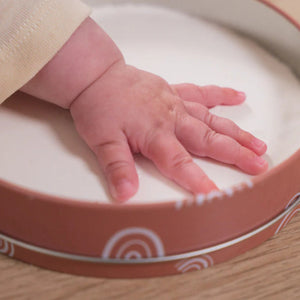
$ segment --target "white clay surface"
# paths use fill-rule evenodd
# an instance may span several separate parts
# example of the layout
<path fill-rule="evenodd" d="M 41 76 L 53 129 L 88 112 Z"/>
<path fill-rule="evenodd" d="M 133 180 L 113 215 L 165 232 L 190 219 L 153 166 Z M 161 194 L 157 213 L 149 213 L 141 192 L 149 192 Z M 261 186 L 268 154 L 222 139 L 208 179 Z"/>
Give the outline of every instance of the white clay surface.
<path fill-rule="evenodd" d="M 213 84 L 232 87 L 246 92 L 248 97 L 245 104 L 235 107 L 219 107 L 212 110 L 216 114 L 230 118 L 247 130 L 266 141 L 269 147 L 266 157 L 272 168 L 293 154 L 300 146 L 299 132 L 300 128 L 300 86 L 297 79 L 288 68 L 254 43 L 218 26 L 172 11 L 145 5 L 139 6 L 126 5 L 98 7 L 94 10 L 93 17 L 111 36 L 120 47 L 129 63 L 162 76 L 171 83 L 192 82 L 200 85 Z M 94 155 L 77 135 L 68 112 L 43 102 L 18 93 L 0 107 L 0 138 L 1 142 L 0 165 L 0 178 L 5 180 L 40 192 L 77 199 L 83 201 L 111 202 L 106 193 L 105 184 Z M 182 199 L 188 194 L 158 173 L 154 166 L 147 160 L 137 156 L 136 160 L 140 181 L 139 193 L 128 203 L 148 203 Z M 226 188 L 251 178 L 234 168 L 203 159 L 194 159 L 216 183 L 221 188 Z"/>

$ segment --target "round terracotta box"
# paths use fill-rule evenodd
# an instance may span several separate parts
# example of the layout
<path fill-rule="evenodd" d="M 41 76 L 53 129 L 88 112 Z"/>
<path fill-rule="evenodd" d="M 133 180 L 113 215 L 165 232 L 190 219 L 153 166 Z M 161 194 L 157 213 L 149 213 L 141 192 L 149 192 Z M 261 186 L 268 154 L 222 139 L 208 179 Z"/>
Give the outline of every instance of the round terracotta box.
<path fill-rule="evenodd" d="M 300 208 L 300 150 L 298 149 L 292 156 L 263 175 L 255 177 L 241 184 L 204 196 L 160 203 L 123 205 L 80 202 L 40 193 L 21 187 L 11 182 L 0 181 L 1 204 L 0 217 L 0 252 L 16 259 L 49 269 L 69 273 L 91 276 L 125 278 L 158 276 L 182 273 L 209 267 L 232 258 L 260 244 L 281 230 L 290 220 Z M 198 15 L 236 29 L 258 41 L 276 55 L 300 76 L 300 11 L 296 12 L 293 5 L 298 1 L 214 0 L 188 0 L 184 1 L 150 0 L 145 3 L 174 8 L 194 15 Z M 100 4 L 112 1 L 94 1 Z M 127 3 L 120 0 L 113 3 Z M 133 3 L 141 1 L 127 1 Z"/>

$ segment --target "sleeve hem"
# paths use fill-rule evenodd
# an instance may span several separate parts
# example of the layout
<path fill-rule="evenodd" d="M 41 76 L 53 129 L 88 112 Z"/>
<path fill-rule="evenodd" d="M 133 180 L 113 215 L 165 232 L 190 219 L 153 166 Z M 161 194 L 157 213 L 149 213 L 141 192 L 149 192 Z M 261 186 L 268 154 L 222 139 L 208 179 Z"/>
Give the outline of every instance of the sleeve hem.
<path fill-rule="evenodd" d="M 66 42 L 72 34 L 90 13 L 90 8 L 78 0 L 43 0 L 31 10 L 24 22 L 6 44 L 2 43 L 0 50 L 0 104 L 2 102 L 20 88 L 38 73 L 55 55 Z"/>

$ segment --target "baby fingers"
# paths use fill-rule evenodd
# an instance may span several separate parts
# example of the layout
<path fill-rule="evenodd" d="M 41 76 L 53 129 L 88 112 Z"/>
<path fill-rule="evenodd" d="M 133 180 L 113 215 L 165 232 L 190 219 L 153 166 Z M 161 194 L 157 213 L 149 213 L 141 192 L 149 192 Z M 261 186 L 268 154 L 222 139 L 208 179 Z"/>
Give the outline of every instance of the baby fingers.
<path fill-rule="evenodd" d="M 175 136 L 168 133 L 164 134 L 158 134 L 142 149 L 142 153 L 147 157 L 152 160 L 158 169 L 167 177 L 174 181 L 181 186 L 195 194 L 204 193 L 208 193 L 213 190 L 217 189 L 216 185 L 212 182 L 204 172 L 194 163 L 192 158 L 180 143 Z"/>
<path fill-rule="evenodd" d="M 209 108 L 219 105 L 236 105 L 240 104 L 245 101 L 246 96 L 245 93 L 237 91 L 233 89 L 229 88 L 225 88 L 212 85 L 208 86 L 199 86 L 192 84 L 178 84 L 176 85 L 172 85 L 172 88 L 175 92 L 182 100 L 187 101 L 196 102 L 201 104 Z"/>
<path fill-rule="evenodd" d="M 109 140 L 106 140 L 94 147 L 92 147 L 98 159 L 100 166 L 102 169 L 107 180 L 109 189 L 111 194 L 113 198 L 120 202 L 124 202 L 133 196 L 137 192 L 138 186 L 138 176 L 136 171 L 135 166 L 134 160 L 130 150 L 129 146 L 125 137 L 122 136 L 117 138 Z"/>
<path fill-rule="evenodd" d="M 234 139 L 243 146 L 248 148 L 253 151 L 258 155 L 262 155 L 267 151 L 267 146 L 264 142 L 259 139 L 255 137 L 250 133 L 243 130 L 232 121 L 228 119 L 224 118 L 211 114 L 207 108 L 197 103 L 189 102 L 184 102 L 185 107 L 188 113 L 195 118 L 200 120 L 206 124 L 213 130 L 217 132 L 228 136 Z"/>
<path fill-rule="evenodd" d="M 237 141 L 230 137 L 219 133 L 217 133 L 202 122 L 190 116 L 180 121 L 176 130 L 176 134 L 178 138 L 188 151 L 196 155 L 203 157 L 209 157 L 224 163 L 235 165 L 244 171 L 252 175 L 255 175 L 264 172 L 268 166 L 267 162 L 252 151 L 247 148 L 240 145 Z"/>

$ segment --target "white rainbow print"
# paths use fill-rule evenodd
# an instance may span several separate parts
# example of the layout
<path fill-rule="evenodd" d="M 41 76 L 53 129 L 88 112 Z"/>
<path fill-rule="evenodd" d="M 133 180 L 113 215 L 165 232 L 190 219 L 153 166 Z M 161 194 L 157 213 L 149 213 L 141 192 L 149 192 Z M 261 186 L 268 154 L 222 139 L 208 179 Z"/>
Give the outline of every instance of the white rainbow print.
<path fill-rule="evenodd" d="M 175 265 L 175 267 L 179 273 L 185 273 L 191 271 L 205 269 L 214 265 L 214 263 L 213 258 L 209 255 L 202 255 L 204 256 L 188 259 L 181 261 Z"/>
<path fill-rule="evenodd" d="M 102 254 L 102 258 L 107 259 L 111 258 L 124 259 L 137 259 L 142 258 L 161 257 L 165 255 L 165 252 L 163 244 L 160 238 L 156 233 L 151 230 L 146 228 L 136 227 L 129 227 L 121 230 L 117 232 L 109 239 L 104 248 Z"/>
<path fill-rule="evenodd" d="M 280 232 L 291 220 L 295 215 L 296 213 L 300 211 L 300 205 L 298 206 L 288 214 L 284 217 L 277 229 L 275 233 L 276 234 Z M 300 197 L 300 193 L 298 193 L 290 200 L 286 207 L 286 209 L 295 202 L 298 197 Z"/>
<path fill-rule="evenodd" d="M 201 206 L 205 203 L 209 203 L 213 201 L 213 200 L 220 199 L 225 196 L 232 197 L 237 191 L 241 191 L 246 188 L 251 189 L 255 186 L 251 180 L 246 180 L 246 181 L 231 187 L 229 187 L 219 191 L 213 191 L 207 194 L 201 194 L 197 195 L 195 201 L 191 198 L 187 200 L 180 200 L 176 202 L 175 203 L 175 209 L 178 211 L 186 207 L 191 207 L 195 202 L 196 206 Z"/>
<path fill-rule="evenodd" d="M 15 256 L 14 255 L 15 250 L 14 249 L 14 245 L 8 242 L 7 241 L 0 238 L 0 253 L 7 255 L 11 257 Z"/>

